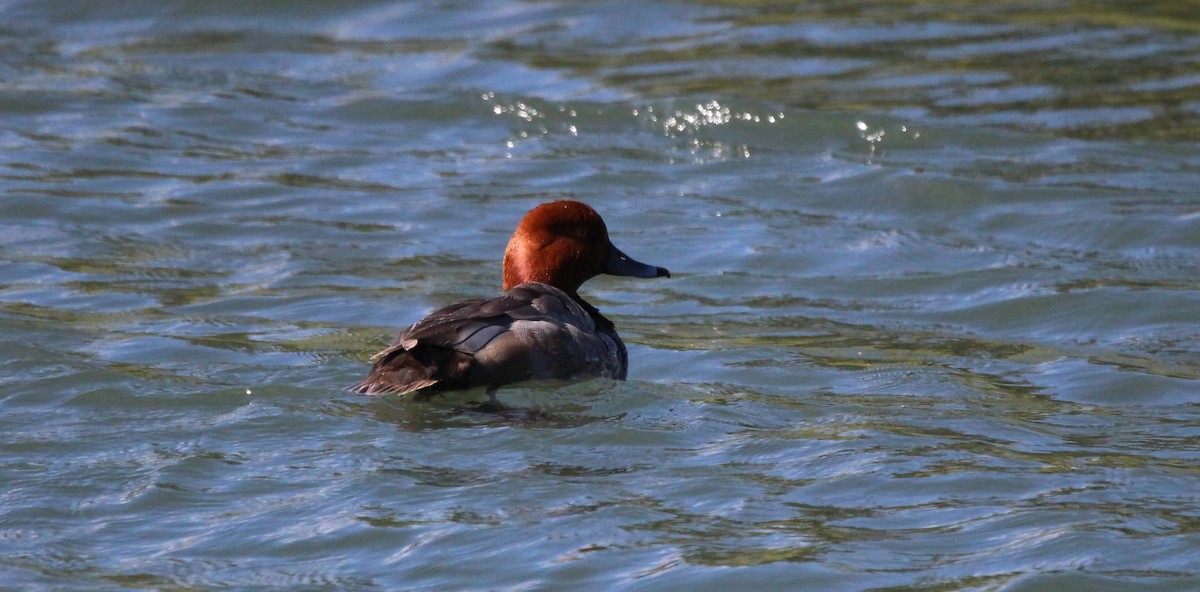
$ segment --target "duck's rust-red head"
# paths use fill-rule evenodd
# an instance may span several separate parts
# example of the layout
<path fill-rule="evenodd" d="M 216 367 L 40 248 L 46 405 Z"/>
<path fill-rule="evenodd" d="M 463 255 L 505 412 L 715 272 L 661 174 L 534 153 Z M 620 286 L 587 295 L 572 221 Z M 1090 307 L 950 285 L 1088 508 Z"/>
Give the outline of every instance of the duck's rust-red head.
<path fill-rule="evenodd" d="M 506 249 L 503 270 L 503 286 L 505 290 L 522 283 L 534 281 L 548 284 L 574 295 L 583 282 L 601 273 L 641 278 L 670 277 L 667 269 L 637 262 L 612 245 L 603 219 L 593 208 L 581 202 L 564 200 L 539 205 L 526 214 L 519 224 Z"/>

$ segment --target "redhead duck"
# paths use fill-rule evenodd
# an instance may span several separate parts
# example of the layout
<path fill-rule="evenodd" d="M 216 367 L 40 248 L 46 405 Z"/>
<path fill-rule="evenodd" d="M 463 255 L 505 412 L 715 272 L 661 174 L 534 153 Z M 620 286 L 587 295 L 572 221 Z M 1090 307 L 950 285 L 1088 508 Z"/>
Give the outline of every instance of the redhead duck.
<path fill-rule="evenodd" d="M 578 201 L 558 201 L 539 205 L 524 215 L 508 244 L 503 261 L 503 294 L 495 298 L 469 300 L 443 307 L 399 333 L 392 345 L 374 356 L 374 367 L 352 391 L 367 394 L 400 394 L 414 392 L 421 398 L 445 391 L 484 387 L 492 398 L 499 386 L 534 379 L 574 379 L 601 377 L 625 380 L 627 373 L 627 352 L 612 323 L 576 292 L 585 281 L 597 275 L 606 274 L 644 278 L 669 277 L 668 270 L 632 260 L 611 243 L 604 220 L 592 207 Z"/>

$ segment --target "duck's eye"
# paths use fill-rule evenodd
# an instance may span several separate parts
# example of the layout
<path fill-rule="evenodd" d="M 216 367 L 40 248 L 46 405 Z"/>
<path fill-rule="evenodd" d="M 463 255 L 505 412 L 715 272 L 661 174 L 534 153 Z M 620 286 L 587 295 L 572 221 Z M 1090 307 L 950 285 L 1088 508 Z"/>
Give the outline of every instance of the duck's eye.
<path fill-rule="evenodd" d="M 587 229 L 581 227 L 575 229 L 574 233 L 577 238 L 585 241 L 589 238 L 589 234 Z"/>

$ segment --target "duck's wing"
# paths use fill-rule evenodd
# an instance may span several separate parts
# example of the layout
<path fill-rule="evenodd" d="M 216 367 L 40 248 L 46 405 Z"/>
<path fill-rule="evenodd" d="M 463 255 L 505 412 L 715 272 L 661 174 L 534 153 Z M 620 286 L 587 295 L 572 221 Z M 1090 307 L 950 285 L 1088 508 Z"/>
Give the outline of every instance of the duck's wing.
<path fill-rule="evenodd" d="M 433 392 L 485 386 L 492 387 L 535 377 L 536 368 L 523 358 L 531 346 L 527 338 L 532 328 L 543 333 L 556 331 L 567 324 L 590 323 L 585 312 L 564 293 L 554 288 L 538 284 L 522 284 L 495 298 L 463 301 L 437 310 L 401 332 L 391 346 L 372 357 L 375 363 L 367 377 L 350 390 L 366 394 L 401 394 L 424 389 Z"/>

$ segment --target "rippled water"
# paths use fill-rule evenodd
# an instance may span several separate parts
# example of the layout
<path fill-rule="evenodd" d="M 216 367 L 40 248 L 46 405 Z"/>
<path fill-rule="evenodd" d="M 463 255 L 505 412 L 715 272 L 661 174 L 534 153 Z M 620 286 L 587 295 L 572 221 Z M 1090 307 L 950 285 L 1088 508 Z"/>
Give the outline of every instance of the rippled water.
<path fill-rule="evenodd" d="M 3 589 L 642 589 L 1197 590 L 1200 582 L 1200 147 L 1200 33 L 1190 3 L 976 2 L 254 2 L 6 2 L 0 5 L 0 571 Z M 636 258 L 672 269 L 670 280 L 595 279 L 582 292 L 616 322 L 631 349 L 630 381 L 504 388 L 507 414 L 471 411 L 472 392 L 420 403 L 345 393 L 395 331 L 438 305 L 498 291 L 500 255 L 516 221 L 531 205 L 562 197 L 587 200 L 605 216 L 616 243 Z"/>

